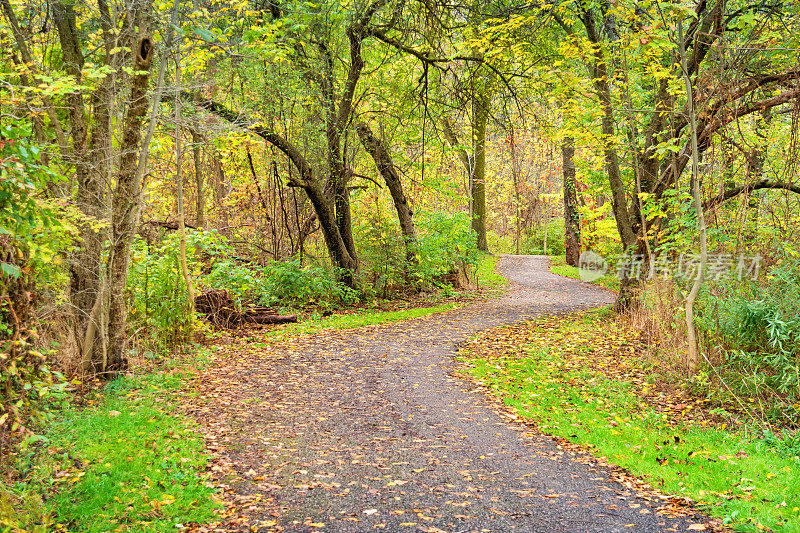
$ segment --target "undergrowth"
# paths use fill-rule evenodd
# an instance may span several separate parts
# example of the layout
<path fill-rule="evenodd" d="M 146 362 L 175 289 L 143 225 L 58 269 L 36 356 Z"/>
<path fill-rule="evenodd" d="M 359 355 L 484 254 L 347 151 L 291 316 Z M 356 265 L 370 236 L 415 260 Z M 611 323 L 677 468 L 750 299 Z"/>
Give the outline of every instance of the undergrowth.
<path fill-rule="evenodd" d="M 90 393 L 85 397 L 85 407 L 74 406 L 61 412 L 40 437 L 17 452 L 16 462 L 17 480 L 0 485 L 0 531 L 37 531 L 60 530 L 96 532 L 117 531 L 174 531 L 182 526 L 210 521 L 215 515 L 214 489 L 206 482 L 204 445 L 192 423 L 176 413 L 177 398 L 188 376 L 184 371 L 166 370 L 142 376 L 122 377 L 108 384 L 102 391 Z"/>

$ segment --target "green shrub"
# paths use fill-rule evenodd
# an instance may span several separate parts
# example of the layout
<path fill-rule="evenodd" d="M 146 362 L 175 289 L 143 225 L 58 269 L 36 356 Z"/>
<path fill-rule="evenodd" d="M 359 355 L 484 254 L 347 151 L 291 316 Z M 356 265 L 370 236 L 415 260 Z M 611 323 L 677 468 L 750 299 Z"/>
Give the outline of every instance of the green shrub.
<path fill-rule="evenodd" d="M 547 226 L 547 233 L 545 236 L 545 229 L 544 225 L 530 228 L 524 237 L 524 244 L 521 248 L 521 252 L 528 254 L 535 254 L 539 255 L 543 254 L 552 255 L 559 255 L 563 254 L 565 249 L 564 240 L 564 223 L 563 218 L 555 218 L 550 220 Z"/>
<path fill-rule="evenodd" d="M 40 419 L 46 415 L 47 402 L 63 390 L 63 379 L 60 374 L 50 371 L 46 363 L 47 358 L 35 345 L 38 339 L 35 329 L 35 308 L 44 293 L 56 294 L 66 279 L 61 253 L 70 246 L 75 228 L 67 221 L 62 209 L 39 198 L 35 192 L 64 178 L 42 163 L 39 148 L 27 141 L 31 138 L 30 126 L 19 122 L 11 115 L 4 116 L 0 129 L 0 462 L 7 456 L 4 447 L 29 433 L 27 426 L 35 427 Z"/>
<path fill-rule="evenodd" d="M 466 213 L 426 212 L 418 212 L 416 220 L 418 235 L 418 241 L 416 252 L 418 263 L 413 270 L 413 275 L 419 287 L 426 288 L 436 285 L 442 286 L 445 277 L 455 269 L 473 266 L 479 261 L 480 256 L 476 243 L 476 236 L 470 225 L 469 217 Z"/>
<path fill-rule="evenodd" d="M 362 290 L 387 297 L 398 288 L 406 288 L 410 266 L 406 258 L 406 248 L 396 221 L 389 218 L 375 215 L 365 218 L 355 228 L 355 237 L 358 247 L 359 259 L 362 264 L 361 280 L 364 285 Z"/>
<path fill-rule="evenodd" d="M 698 314 L 698 326 L 703 330 L 710 342 L 721 345 L 726 351 L 725 367 L 726 377 L 735 392 L 753 396 L 766 391 L 773 399 L 773 416 L 785 420 L 795 418 L 795 423 L 800 422 L 800 413 L 792 404 L 800 395 L 800 290 L 800 260 L 787 259 L 769 271 L 766 282 L 742 282 L 734 280 L 712 287 L 703 296 L 703 303 Z"/>
<path fill-rule="evenodd" d="M 340 282 L 336 281 L 332 273 L 319 267 L 311 266 L 304 267 L 296 260 L 269 263 L 263 270 L 261 275 L 262 291 L 259 302 L 264 305 L 278 305 L 296 307 L 314 305 L 328 309 L 341 306 L 352 305 L 358 301 L 358 293 Z"/>

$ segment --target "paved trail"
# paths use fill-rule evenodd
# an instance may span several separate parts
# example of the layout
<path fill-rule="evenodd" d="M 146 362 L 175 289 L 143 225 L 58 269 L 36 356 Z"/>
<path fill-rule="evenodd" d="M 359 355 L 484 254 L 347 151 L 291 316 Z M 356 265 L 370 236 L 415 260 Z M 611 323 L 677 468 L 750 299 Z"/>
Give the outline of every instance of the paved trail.
<path fill-rule="evenodd" d="M 481 392 L 450 376 L 456 344 L 489 327 L 519 322 L 531 317 L 611 303 L 613 295 L 596 287 L 549 273 L 546 258 L 531 256 L 504 256 L 497 269 L 513 283 L 507 296 L 446 313 L 396 324 L 336 332 L 306 339 L 291 346 L 268 346 L 250 343 L 245 352 L 232 346 L 235 357 L 221 358 L 203 385 L 207 393 L 193 412 L 209 426 L 209 446 L 239 474 L 231 483 L 244 500 L 253 502 L 249 513 L 268 530 L 277 523 L 285 531 L 437 531 L 614 532 L 686 531 L 689 525 L 703 518 L 666 518 L 654 510 L 661 503 L 635 497 L 627 488 L 609 480 L 607 470 L 588 460 L 579 460 L 530 428 L 509 421 L 493 410 Z"/>

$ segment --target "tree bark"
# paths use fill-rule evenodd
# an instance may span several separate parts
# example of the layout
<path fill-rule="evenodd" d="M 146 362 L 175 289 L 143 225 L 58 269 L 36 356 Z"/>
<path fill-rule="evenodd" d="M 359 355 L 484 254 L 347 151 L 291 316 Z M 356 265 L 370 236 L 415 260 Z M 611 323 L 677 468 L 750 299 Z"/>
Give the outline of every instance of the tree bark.
<path fill-rule="evenodd" d="M 577 209 L 578 203 L 576 184 L 576 172 L 574 160 L 575 149 L 573 137 L 565 137 L 561 145 L 562 157 L 563 191 L 565 231 L 565 258 L 568 265 L 577 267 L 581 250 L 580 237 L 580 216 Z"/>
<path fill-rule="evenodd" d="M 194 173 L 196 193 L 195 220 L 195 227 L 201 229 L 205 226 L 205 201 L 204 178 L 202 170 L 201 153 L 201 145 L 203 141 L 203 137 L 198 132 L 194 125 L 191 130 L 193 159 L 194 165 Z"/>
<path fill-rule="evenodd" d="M 473 96 L 474 111 L 473 116 L 473 132 L 474 160 L 471 196 L 473 217 L 472 226 L 477 235 L 477 248 L 482 251 L 488 251 L 486 220 L 486 194 L 485 181 L 486 159 L 486 129 L 489 113 L 489 99 L 486 94 L 480 93 Z"/>
<path fill-rule="evenodd" d="M 70 298 L 74 311 L 74 334 L 84 362 L 93 358 L 95 353 L 85 353 L 85 336 L 90 320 L 97 320 L 98 313 L 95 304 L 100 296 L 101 282 L 100 278 L 103 241 L 102 231 L 97 227 L 97 222 L 104 218 L 105 195 L 96 171 L 92 173 L 88 143 L 89 132 L 83 93 L 76 91 L 67 95 L 67 102 L 72 148 L 72 154 L 77 185 L 76 196 L 77 209 L 90 220 L 80 226 L 80 245 L 70 259 Z M 52 4 L 52 11 L 67 72 L 79 83 L 84 62 L 79 40 L 73 4 L 57 1 Z"/>
<path fill-rule="evenodd" d="M 695 373 L 699 365 L 699 356 L 700 350 L 694 320 L 693 306 L 700 288 L 704 280 L 707 260 L 707 242 L 706 229 L 701 192 L 699 169 L 699 162 L 700 152 L 698 148 L 698 139 L 696 119 L 693 97 L 692 83 L 687 68 L 687 61 L 683 38 L 682 23 L 679 18 L 677 25 L 678 29 L 680 59 L 687 97 L 687 109 L 689 116 L 692 153 L 692 173 L 690 183 L 690 189 L 696 213 L 700 244 L 700 258 L 698 272 L 685 301 L 685 319 L 687 330 L 687 367 L 690 373 Z"/>
<path fill-rule="evenodd" d="M 382 176 L 393 200 L 406 249 L 406 256 L 408 263 L 417 264 L 416 249 L 417 237 L 413 219 L 413 213 L 404 193 L 400 176 L 383 141 L 375 137 L 368 124 L 361 121 L 357 126 L 357 132 L 364 148 L 369 153 Z"/>
<path fill-rule="evenodd" d="M 141 201 L 137 173 L 142 140 L 141 129 L 142 121 L 148 110 L 147 90 L 149 81 L 154 42 L 148 37 L 144 37 L 139 40 L 134 53 L 134 74 L 131 87 L 131 104 L 125 117 L 122 133 L 121 156 L 115 192 L 111 226 L 112 232 L 112 240 L 108 266 L 111 303 L 109 313 L 109 326 L 110 348 L 108 359 L 103 366 L 103 371 L 112 373 L 122 370 L 127 367 L 126 346 L 127 342 L 125 293 L 130 257 L 130 248 L 138 217 Z"/>

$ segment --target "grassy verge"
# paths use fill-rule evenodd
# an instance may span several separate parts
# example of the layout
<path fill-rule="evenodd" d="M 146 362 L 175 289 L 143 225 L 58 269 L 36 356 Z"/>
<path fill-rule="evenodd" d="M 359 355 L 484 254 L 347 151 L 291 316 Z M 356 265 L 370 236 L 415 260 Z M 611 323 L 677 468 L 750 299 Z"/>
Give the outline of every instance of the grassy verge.
<path fill-rule="evenodd" d="M 550 271 L 555 274 L 575 279 L 581 279 L 577 268 L 567 264 L 563 255 L 557 256 L 550 256 L 551 264 Z M 606 275 L 592 282 L 605 288 L 614 291 L 618 291 L 620 286 L 618 279 L 612 276 Z"/>
<path fill-rule="evenodd" d="M 496 266 L 499 259 L 498 255 L 482 254 L 481 258 L 476 266 L 476 271 L 475 276 L 477 280 L 477 284 L 483 289 L 491 291 L 501 290 L 508 285 L 508 280 L 496 272 Z"/>
<path fill-rule="evenodd" d="M 214 489 L 206 485 L 204 470 L 206 461 L 202 440 L 195 432 L 192 424 L 177 414 L 175 406 L 188 375 L 178 370 L 117 379 L 102 390 L 85 397 L 87 406 L 70 408 L 58 414 L 39 442 L 18 453 L 18 470 L 22 474 L 13 486 L 0 487 L 0 531 L 37 531 L 62 530 L 96 532 L 119 531 L 174 532 L 187 524 L 212 521 L 215 506 Z"/>
<path fill-rule="evenodd" d="M 399 310 L 387 311 L 363 309 L 353 313 L 332 315 L 327 317 L 312 316 L 297 323 L 283 325 L 274 329 L 266 330 L 263 335 L 266 338 L 282 337 L 289 335 L 315 334 L 325 330 L 334 329 L 347 329 L 387 323 L 416 318 L 457 308 L 464 304 L 460 302 L 450 302 L 430 307 L 419 307 Z"/>
<path fill-rule="evenodd" d="M 703 415 L 702 400 L 688 399 L 685 394 L 660 387 L 660 366 L 637 357 L 635 335 L 620 328 L 606 310 L 561 318 L 546 318 L 518 327 L 492 332 L 471 344 L 462 359 L 470 376 L 490 389 L 521 416 L 531 419 L 545 432 L 585 445 L 595 453 L 643 478 L 662 492 L 688 497 L 698 502 L 707 512 L 741 531 L 800 531 L 800 451 L 781 448 L 744 430 L 729 431 Z"/>

